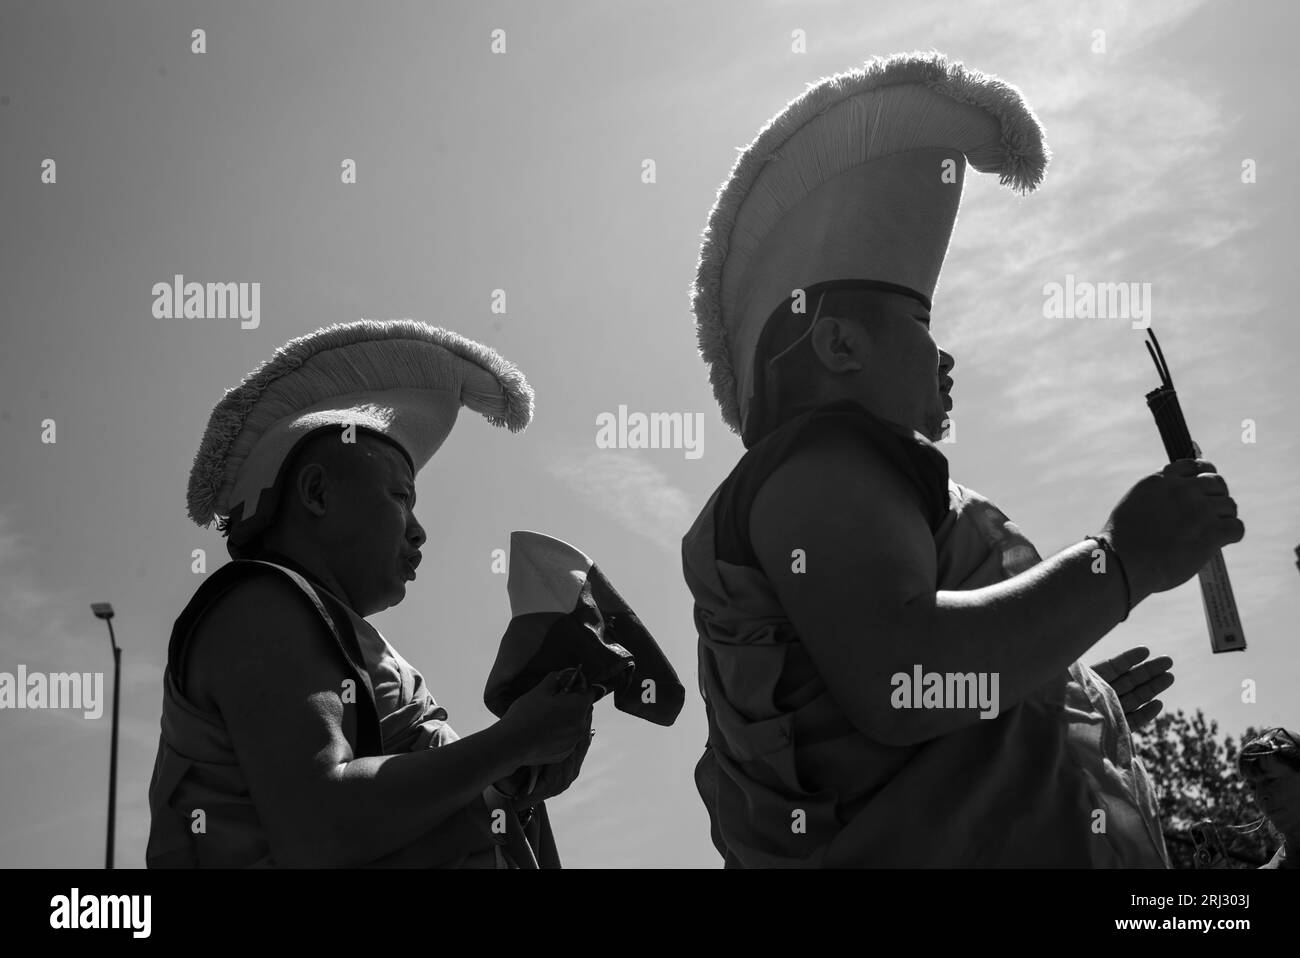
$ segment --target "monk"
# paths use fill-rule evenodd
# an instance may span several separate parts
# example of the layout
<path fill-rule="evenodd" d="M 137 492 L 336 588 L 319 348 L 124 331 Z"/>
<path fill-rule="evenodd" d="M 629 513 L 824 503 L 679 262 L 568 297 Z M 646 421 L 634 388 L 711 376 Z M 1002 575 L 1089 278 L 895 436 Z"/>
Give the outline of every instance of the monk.
<path fill-rule="evenodd" d="M 590 739 L 593 693 L 555 672 L 517 699 L 495 725 L 460 738 L 420 675 L 365 619 L 402 601 L 420 563 L 426 532 L 416 517 L 415 474 L 446 436 L 464 395 L 485 414 L 507 425 L 513 398 L 526 418 L 532 395 L 498 356 L 449 332 L 406 321 L 374 325 L 363 322 L 287 343 L 267 367 L 228 395 L 214 415 L 191 478 L 191 512 L 203 520 L 216 508 L 234 561 L 212 573 L 177 621 L 169 650 L 160 748 L 150 792 L 152 819 L 148 856 L 150 866 L 350 866 L 533 867 L 558 864 L 542 804 L 576 779 Z"/>
<path fill-rule="evenodd" d="M 700 679 L 710 734 L 695 777 L 711 820 L 713 841 L 727 867 L 1168 867 L 1151 781 L 1131 745 L 1130 730 L 1155 717 L 1172 662 L 1137 649 L 1092 670 L 1077 660 L 1148 596 L 1186 582 L 1219 549 L 1245 535 L 1227 486 L 1209 461 L 1181 460 L 1137 481 L 1095 534 L 1045 560 L 997 505 L 951 479 L 938 443 L 948 424 L 955 359 L 933 337 L 932 301 L 968 165 L 1026 193 L 1040 182 L 1048 156 L 1037 121 L 1015 88 L 934 54 L 894 56 L 820 82 L 786 107 L 741 154 L 712 211 L 693 296 L 702 349 L 725 420 L 747 449 L 683 539 L 683 566 L 695 603 Z"/>

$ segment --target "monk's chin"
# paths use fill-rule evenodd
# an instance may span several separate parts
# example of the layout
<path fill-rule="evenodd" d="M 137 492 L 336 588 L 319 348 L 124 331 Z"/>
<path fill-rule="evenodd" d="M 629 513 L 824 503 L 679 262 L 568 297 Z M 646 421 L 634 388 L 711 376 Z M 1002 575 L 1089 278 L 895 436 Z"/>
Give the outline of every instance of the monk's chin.
<path fill-rule="evenodd" d="M 389 592 L 382 600 L 383 604 L 381 611 L 391 608 L 401 603 L 407 597 L 407 582 L 399 580 Z"/>
<path fill-rule="evenodd" d="M 938 443 L 943 437 L 946 430 L 947 415 L 938 420 L 928 423 L 922 434 L 933 443 Z"/>

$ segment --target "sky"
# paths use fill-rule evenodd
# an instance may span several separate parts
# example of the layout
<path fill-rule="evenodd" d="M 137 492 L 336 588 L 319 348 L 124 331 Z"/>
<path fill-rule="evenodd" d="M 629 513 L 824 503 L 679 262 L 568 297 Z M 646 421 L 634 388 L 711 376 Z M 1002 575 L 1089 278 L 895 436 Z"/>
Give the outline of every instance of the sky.
<path fill-rule="evenodd" d="M 89 603 L 112 601 L 123 659 L 116 863 L 142 868 L 148 826 L 147 789 L 158 740 L 162 673 L 171 624 L 200 582 L 192 552 L 204 549 L 209 573 L 227 558 L 219 534 L 186 518 L 186 478 L 212 405 L 281 343 L 325 325 L 363 318 L 421 319 L 488 344 L 522 369 L 537 393 L 534 423 L 513 435 L 468 412 L 417 481 L 425 559 L 405 601 L 371 620 L 423 674 L 462 736 L 490 724 L 482 688 L 509 615 L 504 577 L 491 564 L 513 529 L 534 529 L 572 542 L 598 563 L 662 645 L 687 687 L 687 705 L 671 730 L 599 706 L 583 777 L 549 807 L 562 859 L 572 867 L 719 867 L 691 774 L 707 735 L 696 679 L 692 602 L 681 573 L 680 538 L 744 450 L 720 419 L 697 348 L 688 296 L 706 216 L 739 148 L 808 83 L 892 52 L 934 49 L 1019 86 L 1042 122 L 1054 157 L 1040 191 L 1020 198 L 971 170 L 934 305 L 935 338 L 956 357 L 950 475 L 999 504 L 1045 557 L 1098 530 L 1123 492 L 1166 460 L 1143 396 L 1158 380 L 1130 318 L 1045 317 L 1045 286 L 1075 281 L 1150 284 L 1150 309 L 1195 439 L 1228 481 L 1248 533 L 1225 552 L 1249 649 L 1212 656 L 1196 581 L 1149 599 L 1084 658 L 1089 663 L 1141 644 L 1176 660 L 1166 709 L 1202 709 L 1234 737 L 1247 726 L 1300 728 L 1297 436 L 1287 397 L 1300 340 L 1291 311 L 1296 197 L 1292 42 L 1300 17 L 1291 4 L 919 2 L 464 2 L 82 3 L 4 1 L 0 17 L 0 670 L 113 672 L 108 640 Z M 108 707 L 97 720 L 64 710 L 0 710 L 0 866 L 96 866 L 103 862 L 110 728 Z M 152 288 L 179 273 L 196 282 L 261 282 L 260 322 L 154 318 Z M 597 416 L 628 410 L 704 415 L 703 450 L 598 448 Z M 207 52 L 191 53 L 193 29 L 206 30 Z M 343 160 L 356 161 L 356 184 L 341 183 Z M 505 290 L 506 312 L 492 312 L 493 290 Z M 505 30 L 505 53 L 490 51 L 495 29 Z M 41 182 L 44 160 L 55 160 L 55 183 Z M 1256 701 L 1242 702 L 1242 681 L 1256 682 Z"/>

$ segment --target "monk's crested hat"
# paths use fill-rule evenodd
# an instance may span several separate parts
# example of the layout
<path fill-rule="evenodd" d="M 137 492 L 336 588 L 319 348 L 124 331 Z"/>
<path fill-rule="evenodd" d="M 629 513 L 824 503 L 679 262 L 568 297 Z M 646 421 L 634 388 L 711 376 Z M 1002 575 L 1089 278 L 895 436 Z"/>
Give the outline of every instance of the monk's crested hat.
<path fill-rule="evenodd" d="M 462 405 L 515 433 L 525 428 L 532 416 L 533 394 L 521 371 L 490 348 L 447 330 L 409 319 L 366 320 L 329 326 L 287 342 L 238 385 L 228 390 L 211 414 L 189 476 L 188 514 L 203 527 L 219 516 L 229 519 L 244 542 L 268 526 L 274 517 L 281 471 L 301 442 L 321 430 L 347 428 L 381 435 L 404 451 L 416 473 L 428 462 L 450 434 Z"/>
<path fill-rule="evenodd" d="M 495 715 L 503 716 L 512 702 L 552 672 L 581 667 L 584 683 L 598 688 L 598 698 L 611 693 L 617 709 L 662 726 L 672 726 L 685 702 L 685 690 L 672 666 L 645 626 L 597 565 L 575 546 L 556 538 L 532 531 L 517 531 L 511 534 L 507 589 L 513 613 L 485 688 L 484 703 Z"/>
<path fill-rule="evenodd" d="M 742 435 L 756 389 L 755 359 L 759 338 L 770 316 L 797 295 L 844 284 L 907 293 L 929 308 L 955 222 L 967 163 L 1020 193 L 1032 192 L 1043 179 L 1049 157 L 1040 124 L 1016 88 L 934 53 L 913 53 L 873 59 L 861 68 L 820 80 L 773 117 L 738 157 L 709 216 L 691 294 L 701 354 L 710 368 L 711 385 L 728 427 Z"/>

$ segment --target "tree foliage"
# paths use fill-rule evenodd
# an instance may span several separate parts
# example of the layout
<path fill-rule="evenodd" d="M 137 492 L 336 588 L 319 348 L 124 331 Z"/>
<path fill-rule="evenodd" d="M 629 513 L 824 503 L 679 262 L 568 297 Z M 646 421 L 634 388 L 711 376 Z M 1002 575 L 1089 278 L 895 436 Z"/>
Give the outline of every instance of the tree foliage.
<path fill-rule="evenodd" d="M 1231 736 L 1218 740 L 1218 722 L 1207 720 L 1199 708 L 1193 717 L 1181 711 L 1160 714 L 1149 726 L 1133 734 L 1134 745 L 1155 785 L 1162 825 L 1172 865 L 1176 868 L 1213 867 L 1237 868 L 1256 867 L 1266 863 L 1283 840 L 1256 804 L 1252 791 L 1237 769 L 1240 746 Z M 1248 726 L 1239 742 L 1243 745 L 1264 732 Z M 1198 862 L 1197 844 L 1205 849 Z"/>

